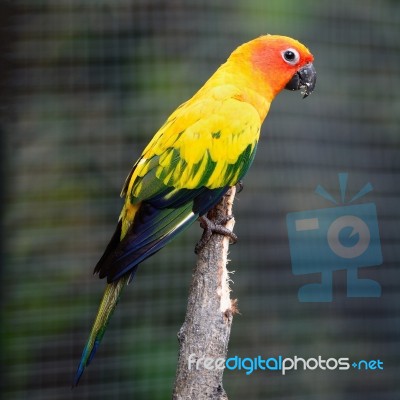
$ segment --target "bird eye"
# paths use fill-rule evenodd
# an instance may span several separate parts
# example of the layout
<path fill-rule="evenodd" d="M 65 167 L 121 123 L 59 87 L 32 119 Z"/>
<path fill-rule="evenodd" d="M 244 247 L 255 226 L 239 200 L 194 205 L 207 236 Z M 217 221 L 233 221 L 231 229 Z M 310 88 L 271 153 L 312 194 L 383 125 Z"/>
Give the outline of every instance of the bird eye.
<path fill-rule="evenodd" d="M 293 65 L 297 64 L 300 58 L 298 51 L 290 48 L 282 52 L 282 56 L 285 62 L 286 62 L 289 64 Z"/>

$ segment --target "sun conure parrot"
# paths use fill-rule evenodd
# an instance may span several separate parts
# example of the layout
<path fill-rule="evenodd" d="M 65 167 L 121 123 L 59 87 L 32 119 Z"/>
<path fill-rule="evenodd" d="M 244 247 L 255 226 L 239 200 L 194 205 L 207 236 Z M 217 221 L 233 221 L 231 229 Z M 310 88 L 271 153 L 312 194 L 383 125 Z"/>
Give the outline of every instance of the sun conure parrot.
<path fill-rule="evenodd" d="M 102 278 L 107 278 L 106 289 L 74 379 L 74 386 L 78 383 L 85 368 L 91 361 L 99 345 L 123 289 L 132 278 L 141 262 L 159 250 L 200 217 L 204 217 L 229 189 L 243 178 L 253 161 L 262 124 L 276 95 L 284 88 L 292 90 L 303 89 L 304 98 L 313 91 L 316 81 L 316 73 L 312 63 L 314 57 L 304 45 L 289 37 L 270 35 L 264 35 L 239 46 L 191 99 L 182 104 L 172 113 L 147 146 L 133 167 L 125 182 L 121 194 L 125 200 L 115 232 L 94 270 Z"/>

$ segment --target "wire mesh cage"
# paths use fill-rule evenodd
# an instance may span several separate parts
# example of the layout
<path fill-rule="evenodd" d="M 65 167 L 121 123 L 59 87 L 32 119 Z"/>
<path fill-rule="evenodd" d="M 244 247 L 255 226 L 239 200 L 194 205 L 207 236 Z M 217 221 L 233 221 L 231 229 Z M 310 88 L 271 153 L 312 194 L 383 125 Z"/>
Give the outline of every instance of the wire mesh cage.
<path fill-rule="evenodd" d="M 244 357 L 339 357 L 384 361 L 384 370 L 293 371 L 283 376 L 279 371 L 225 371 L 224 385 L 230 399 L 393 399 L 399 397 L 399 329 L 400 161 L 399 108 L 400 10 L 398 1 L 259 1 L 144 1 L 18 0 L 9 5 L 3 28 L 7 74 L 5 92 L 7 117 L 1 125 L 3 136 L 3 188 L 2 327 L 2 395 L 8 399 L 163 399 L 171 397 L 178 351 L 177 332 L 183 321 L 192 269 L 195 263 L 193 248 L 201 233 L 197 224 L 143 264 L 117 308 L 101 347 L 77 389 L 69 389 L 105 283 L 92 276 L 92 270 L 112 234 L 122 202 L 118 195 L 127 173 L 157 129 L 178 105 L 189 98 L 239 44 L 265 33 L 276 33 L 294 37 L 307 45 L 314 54 L 318 78 L 316 91 L 305 101 L 294 93 L 284 92 L 274 101 L 262 132 L 256 158 L 234 205 L 239 242 L 231 248 L 229 269 L 234 270 L 233 297 L 238 298 L 240 313 L 234 319 L 228 355 Z M 333 275 L 333 302 L 300 302 L 298 296 L 299 287 L 320 280 L 319 274 L 293 274 L 286 221 L 287 213 L 322 209 L 334 206 L 313 192 L 321 184 L 336 200 L 341 197 L 337 173 L 348 172 L 347 199 L 351 199 L 369 181 L 375 189 L 358 201 L 376 204 L 383 263 L 359 269 L 359 276 L 376 280 L 382 288 L 381 297 L 346 297 L 346 267 L 337 266 Z"/>

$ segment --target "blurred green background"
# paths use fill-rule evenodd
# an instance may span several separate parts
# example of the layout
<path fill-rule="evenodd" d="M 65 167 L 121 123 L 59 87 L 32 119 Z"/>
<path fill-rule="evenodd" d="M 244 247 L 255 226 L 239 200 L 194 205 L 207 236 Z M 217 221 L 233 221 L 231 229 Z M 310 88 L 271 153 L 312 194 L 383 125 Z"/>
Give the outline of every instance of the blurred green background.
<path fill-rule="evenodd" d="M 8 18 L 1 30 L 6 48 L 1 57 L 9 67 L 4 98 L 8 116 L 2 123 L 3 200 L 2 311 L 2 394 L 5 399 L 55 400 L 68 399 L 170 399 L 178 352 L 176 335 L 183 321 L 192 269 L 195 263 L 193 248 L 201 233 L 197 224 L 160 253 L 143 263 L 133 284 L 125 292 L 92 365 L 87 370 L 77 390 L 69 387 L 106 283 L 92 276 L 92 270 L 114 230 L 122 203 L 118 195 L 129 170 L 152 135 L 176 106 L 190 97 L 238 45 L 261 34 L 274 33 L 296 37 L 313 51 L 318 77 L 316 91 L 304 102 L 299 93 L 283 92 L 273 104 L 263 130 L 255 162 L 234 205 L 239 242 L 230 251 L 230 269 L 234 271 L 233 297 L 239 299 L 240 314 L 234 318 L 228 355 L 257 356 L 380 358 L 384 363 L 384 371 L 299 371 L 286 374 L 258 371 L 248 376 L 242 371 L 225 371 L 224 385 L 230 399 L 341 400 L 392 400 L 400 397 L 399 373 L 400 349 L 400 228 L 400 95 L 400 5 L 399 1 L 345 0 L 330 1 L 258 0 L 219 1 L 141 0 L 19 0 L 7 2 Z M 347 299 L 345 271 L 334 273 L 334 301 L 330 303 L 299 303 L 297 289 L 305 283 L 319 282 L 319 275 L 293 276 L 285 221 L 286 213 L 333 206 L 312 192 L 321 183 L 334 197 L 339 197 L 338 172 L 349 172 L 349 194 L 354 194 L 369 181 L 375 189 L 358 202 L 374 202 L 377 206 L 384 264 L 359 270 L 361 276 L 377 280 L 382 286 L 381 298 Z"/>

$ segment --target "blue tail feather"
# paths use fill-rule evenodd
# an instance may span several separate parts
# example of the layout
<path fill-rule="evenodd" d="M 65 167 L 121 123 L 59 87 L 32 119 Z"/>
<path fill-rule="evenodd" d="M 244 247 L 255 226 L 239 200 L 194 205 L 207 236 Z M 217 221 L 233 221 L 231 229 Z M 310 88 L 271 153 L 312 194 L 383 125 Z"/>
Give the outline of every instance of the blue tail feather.
<path fill-rule="evenodd" d="M 131 278 L 131 274 L 127 274 L 117 281 L 111 284 L 108 284 L 104 294 L 95 320 L 88 340 L 84 348 L 73 382 L 73 387 L 78 385 L 80 379 L 85 369 L 91 362 L 100 344 L 105 332 L 112 314 L 117 304 L 122 291 Z"/>

